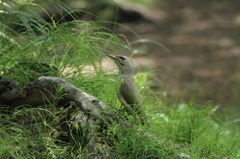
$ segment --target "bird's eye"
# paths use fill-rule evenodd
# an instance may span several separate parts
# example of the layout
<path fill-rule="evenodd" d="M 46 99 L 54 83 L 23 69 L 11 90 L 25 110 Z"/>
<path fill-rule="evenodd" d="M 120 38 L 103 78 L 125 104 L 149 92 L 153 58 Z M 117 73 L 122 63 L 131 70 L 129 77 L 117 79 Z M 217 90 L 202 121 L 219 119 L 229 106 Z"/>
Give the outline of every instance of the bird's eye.
<path fill-rule="evenodd" d="M 119 56 L 119 59 L 124 60 L 125 60 L 125 58 L 121 56 Z"/>

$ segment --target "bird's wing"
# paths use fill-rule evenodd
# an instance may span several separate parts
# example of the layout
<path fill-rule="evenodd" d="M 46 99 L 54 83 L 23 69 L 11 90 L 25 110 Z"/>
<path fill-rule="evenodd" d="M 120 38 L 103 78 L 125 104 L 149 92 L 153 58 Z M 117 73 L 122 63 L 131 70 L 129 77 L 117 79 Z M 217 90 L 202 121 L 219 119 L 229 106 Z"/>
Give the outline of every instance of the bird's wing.
<path fill-rule="evenodd" d="M 139 104 L 139 100 L 140 96 L 136 85 L 134 81 L 127 80 L 123 80 L 120 86 L 120 90 L 119 92 L 121 96 L 122 99 L 123 97 L 123 101 L 124 99 L 126 103 L 130 105 Z"/>

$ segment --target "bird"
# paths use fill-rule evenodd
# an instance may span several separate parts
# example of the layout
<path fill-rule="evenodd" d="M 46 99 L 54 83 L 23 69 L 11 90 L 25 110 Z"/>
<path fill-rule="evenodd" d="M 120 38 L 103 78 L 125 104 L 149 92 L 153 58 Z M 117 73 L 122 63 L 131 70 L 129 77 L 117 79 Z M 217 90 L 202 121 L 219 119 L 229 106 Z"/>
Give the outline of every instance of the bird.
<path fill-rule="evenodd" d="M 116 64 L 118 67 L 119 71 L 118 76 L 120 79 L 120 84 L 118 92 L 118 98 L 121 104 L 129 115 L 131 115 L 135 116 L 137 114 L 140 118 L 143 125 L 146 121 L 146 118 L 144 113 L 142 109 L 142 99 L 136 83 L 134 79 L 135 68 L 134 64 L 130 58 L 126 56 L 115 56 L 111 54 L 107 54 L 107 56 L 111 58 Z"/>

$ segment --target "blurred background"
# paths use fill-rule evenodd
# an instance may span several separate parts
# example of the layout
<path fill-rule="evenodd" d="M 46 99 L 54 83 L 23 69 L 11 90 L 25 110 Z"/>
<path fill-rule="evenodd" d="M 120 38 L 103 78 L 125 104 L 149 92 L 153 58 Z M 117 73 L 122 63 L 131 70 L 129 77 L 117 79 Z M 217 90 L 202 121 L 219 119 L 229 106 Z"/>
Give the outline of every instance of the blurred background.
<path fill-rule="evenodd" d="M 240 96 L 240 71 L 239 67 L 240 47 L 240 1 L 236 0 L 194 0 L 119 0 L 60 0 L 64 5 L 74 12 L 74 10 L 82 10 L 82 12 L 75 13 L 80 20 L 95 21 L 117 33 L 122 34 L 131 42 L 137 42 L 132 46 L 134 54 L 133 58 L 140 71 L 153 71 L 154 75 L 151 80 L 150 86 L 157 91 L 166 92 L 171 102 L 180 102 L 193 99 L 199 103 L 211 102 L 224 108 L 239 110 Z M 58 8 L 54 6 L 52 1 L 34 0 L 33 2 L 46 6 L 46 13 L 41 10 L 36 10 L 36 12 L 50 21 L 51 14 L 55 19 L 61 19 L 65 12 L 63 8 Z M 63 21 L 72 21 L 72 16 L 65 16 Z M 130 52 L 123 52 L 118 53 L 130 56 Z M 23 0 L 14 0 L 17 2 L 23 2 Z"/>

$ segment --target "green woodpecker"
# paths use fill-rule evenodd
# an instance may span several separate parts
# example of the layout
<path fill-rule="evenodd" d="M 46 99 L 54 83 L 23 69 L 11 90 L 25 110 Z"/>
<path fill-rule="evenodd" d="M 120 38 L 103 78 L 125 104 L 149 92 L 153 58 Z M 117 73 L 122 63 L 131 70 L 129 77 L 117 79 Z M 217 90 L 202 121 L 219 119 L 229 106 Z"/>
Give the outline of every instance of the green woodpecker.
<path fill-rule="evenodd" d="M 142 123 L 145 122 L 145 116 L 143 112 L 141 107 L 142 103 L 140 94 L 137 86 L 134 79 L 134 74 L 135 68 L 134 64 L 130 58 L 125 56 L 116 56 L 109 54 L 107 54 L 107 56 L 114 60 L 114 61 L 118 67 L 119 71 L 118 76 L 120 78 L 121 82 L 119 90 L 118 95 L 119 100 L 127 112 L 128 114 L 133 115 L 138 114 L 142 121 Z"/>

